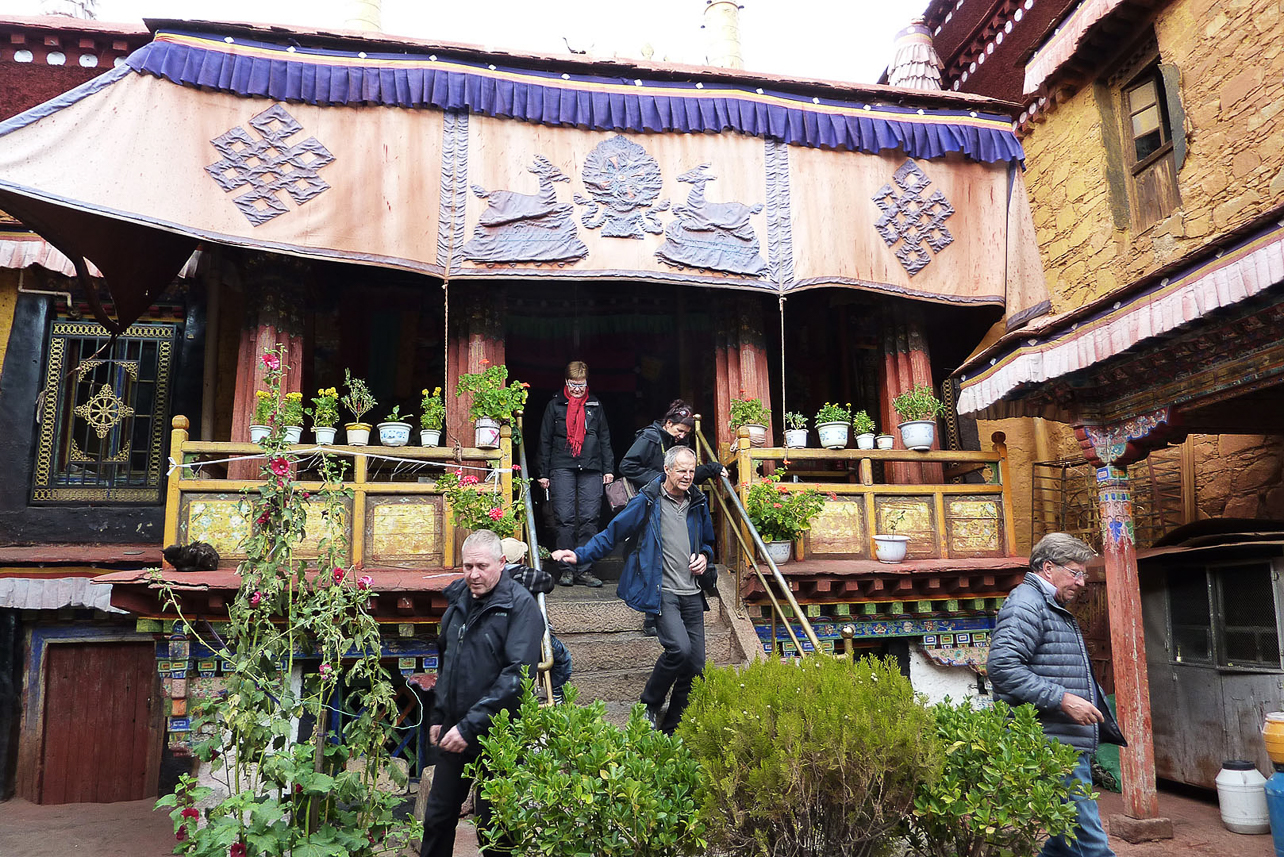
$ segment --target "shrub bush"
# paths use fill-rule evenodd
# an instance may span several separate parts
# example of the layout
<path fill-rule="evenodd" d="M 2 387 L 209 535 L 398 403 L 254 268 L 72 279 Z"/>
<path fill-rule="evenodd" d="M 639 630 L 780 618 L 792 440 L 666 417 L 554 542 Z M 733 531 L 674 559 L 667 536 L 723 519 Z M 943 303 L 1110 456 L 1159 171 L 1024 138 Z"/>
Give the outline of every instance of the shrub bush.
<path fill-rule="evenodd" d="M 677 733 L 689 746 L 706 771 L 699 797 L 713 850 L 730 855 L 857 856 L 882 854 L 909 817 L 920 782 L 935 778 L 941 764 L 941 751 L 932 731 L 932 718 L 894 663 L 868 657 L 856 662 L 814 656 L 795 665 L 776 661 L 756 662 L 742 669 L 708 668 L 698 682 Z"/>
<path fill-rule="evenodd" d="M 480 834 L 484 846 L 516 854 L 546 857 L 650 857 L 702 854 L 707 846 L 695 799 L 700 766 L 680 741 L 651 728 L 640 705 L 635 706 L 627 726 L 623 730 L 605 721 L 605 705 L 600 701 L 584 707 L 576 706 L 574 687 L 566 687 L 567 704 L 540 707 L 528 680 L 516 720 L 503 711 L 493 719 L 488 735 L 479 739 L 482 753 L 470 770 L 485 769 L 479 793 L 492 804 L 492 824 Z"/>
<path fill-rule="evenodd" d="M 927 857 L 1013 857 L 1037 853 L 1036 844 L 1043 835 L 1064 835 L 1075 828 L 1076 809 L 1069 800 L 1072 795 L 1087 795 L 1086 787 L 1077 782 L 1072 790 L 1063 780 L 1078 760 L 1074 748 L 1045 738 L 1032 705 L 1023 705 L 1013 709 L 998 700 L 989 709 L 974 709 L 969 699 L 957 707 L 948 700 L 934 707 L 935 732 L 947 750 L 942 777 L 919 788 L 908 836 L 915 851 Z"/>

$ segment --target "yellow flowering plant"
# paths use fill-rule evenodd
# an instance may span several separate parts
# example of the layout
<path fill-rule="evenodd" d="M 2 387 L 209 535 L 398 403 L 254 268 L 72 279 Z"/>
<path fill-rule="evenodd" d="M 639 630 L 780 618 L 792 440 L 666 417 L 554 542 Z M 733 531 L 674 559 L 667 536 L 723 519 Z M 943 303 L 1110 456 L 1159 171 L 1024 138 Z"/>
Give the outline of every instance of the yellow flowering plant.
<path fill-rule="evenodd" d="M 422 429 L 440 431 L 444 425 L 445 413 L 445 407 L 442 395 L 442 389 L 439 385 L 431 392 L 426 388 L 422 390 L 420 425 Z"/>
<path fill-rule="evenodd" d="M 302 426 L 304 422 L 304 410 L 301 392 L 290 392 L 285 394 L 281 410 L 281 416 L 284 426 Z"/>
<path fill-rule="evenodd" d="M 318 389 L 317 396 L 312 399 L 314 407 L 310 412 L 313 419 L 313 425 L 320 427 L 335 427 L 339 421 L 340 415 L 338 409 L 339 395 L 335 387 Z"/>
<path fill-rule="evenodd" d="M 255 394 L 256 399 L 252 424 L 265 426 L 270 425 L 276 410 L 276 402 L 270 392 L 258 389 Z"/>

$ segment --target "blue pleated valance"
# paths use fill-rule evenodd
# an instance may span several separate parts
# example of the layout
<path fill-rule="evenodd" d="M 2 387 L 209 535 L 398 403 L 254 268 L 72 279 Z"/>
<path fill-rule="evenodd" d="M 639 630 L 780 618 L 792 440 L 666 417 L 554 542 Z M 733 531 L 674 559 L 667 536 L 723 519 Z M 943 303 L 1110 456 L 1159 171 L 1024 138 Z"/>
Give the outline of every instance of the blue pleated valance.
<path fill-rule="evenodd" d="M 127 58 L 132 69 L 177 83 L 245 96 L 319 105 L 369 105 L 461 111 L 555 126 L 651 133 L 707 133 L 736 132 L 808 147 L 840 149 L 870 153 L 900 149 L 913 158 L 932 159 L 955 151 L 977 162 L 1020 162 L 1024 155 L 1007 116 L 964 110 L 936 110 L 819 98 L 717 82 L 634 80 L 497 66 L 438 55 L 345 52 L 279 45 L 190 32 L 158 31 L 153 41 Z"/>

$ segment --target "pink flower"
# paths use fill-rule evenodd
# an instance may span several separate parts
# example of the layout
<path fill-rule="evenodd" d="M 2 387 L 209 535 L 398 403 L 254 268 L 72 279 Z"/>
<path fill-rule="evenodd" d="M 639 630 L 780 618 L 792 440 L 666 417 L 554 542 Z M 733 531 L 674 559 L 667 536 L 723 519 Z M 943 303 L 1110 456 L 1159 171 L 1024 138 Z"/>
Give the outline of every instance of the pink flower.
<path fill-rule="evenodd" d="M 238 842 L 231 845 L 229 851 L 229 857 L 246 857 L 247 852 L 246 845 L 243 843 Z"/>
<path fill-rule="evenodd" d="M 258 606 L 262 599 L 262 593 L 258 591 L 255 591 L 250 598 L 250 602 L 251 606 Z"/>
<path fill-rule="evenodd" d="M 345 571 L 341 568 L 337 567 L 333 569 L 333 579 L 335 584 L 341 583 L 344 577 Z"/>
<path fill-rule="evenodd" d="M 777 484 L 776 489 L 779 493 L 787 493 L 789 489 L 785 484 Z"/>
<path fill-rule="evenodd" d="M 186 841 L 188 834 L 186 826 L 182 826 L 175 832 L 176 840 L 182 842 Z"/>
<path fill-rule="evenodd" d="M 782 508 L 782 504 L 778 502 L 776 502 L 772 504 L 774 508 Z"/>
<path fill-rule="evenodd" d="M 512 470 L 515 472 L 521 472 L 521 466 L 517 464 L 512 465 Z"/>
<path fill-rule="evenodd" d="M 463 477 L 463 472 L 462 468 L 458 468 L 452 471 L 453 475 L 457 477 Z"/>
<path fill-rule="evenodd" d="M 260 525 L 266 525 L 270 520 L 270 512 L 265 510 L 262 514 L 258 517 L 256 522 Z"/>
<path fill-rule="evenodd" d="M 363 575 L 357 579 L 357 587 L 362 590 L 368 589 L 372 586 L 373 580 L 369 575 Z"/>
<path fill-rule="evenodd" d="M 323 681 L 330 679 L 331 668 L 330 664 L 326 663 L 322 663 L 319 667 L 319 672 Z"/>
<path fill-rule="evenodd" d="M 465 486 L 477 484 L 479 481 L 478 477 L 472 474 L 462 477 L 460 484 Z"/>
<path fill-rule="evenodd" d="M 181 811 L 181 817 L 186 818 L 195 819 L 199 819 L 199 811 L 193 807 L 187 807 Z"/>
<path fill-rule="evenodd" d="M 285 477 L 289 471 L 289 462 L 282 457 L 272 458 L 269 465 L 272 473 L 279 477 Z"/>
<path fill-rule="evenodd" d="M 492 521 L 499 521 L 504 515 L 504 510 L 500 507 L 497 506 L 490 509 L 487 514 Z"/>
<path fill-rule="evenodd" d="M 280 361 L 277 355 L 273 353 L 265 353 L 262 357 L 262 361 L 264 365 L 268 370 L 275 371 L 280 368 Z"/>
<path fill-rule="evenodd" d="M 838 495 L 833 492 L 828 492 L 828 499 L 834 501 L 838 500 Z"/>

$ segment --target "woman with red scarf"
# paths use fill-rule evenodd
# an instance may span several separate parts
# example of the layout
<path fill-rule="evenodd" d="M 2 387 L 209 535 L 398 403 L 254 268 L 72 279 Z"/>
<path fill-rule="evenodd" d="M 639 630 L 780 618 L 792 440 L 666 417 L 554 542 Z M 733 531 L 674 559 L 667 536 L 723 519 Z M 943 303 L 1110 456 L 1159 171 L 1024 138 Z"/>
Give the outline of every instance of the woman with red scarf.
<path fill-rule="evenodd" d="M 550 401 L 543 416 L 535 464 L 539 484 L 549 491 L 554 511 L 556 549 L 572 549 L 597 533 L 603 485 L 613 481 L 615 461 L 604 411 L 599 400 L 588 392 L 587 365 L 582 360 L 568 363 L 564 390 Z M 602 587 L 602 581 L 584 564 L 573 566 L 560 563 L 559 585 L 568 586 L 580 583 L 590 587 Z"/>

